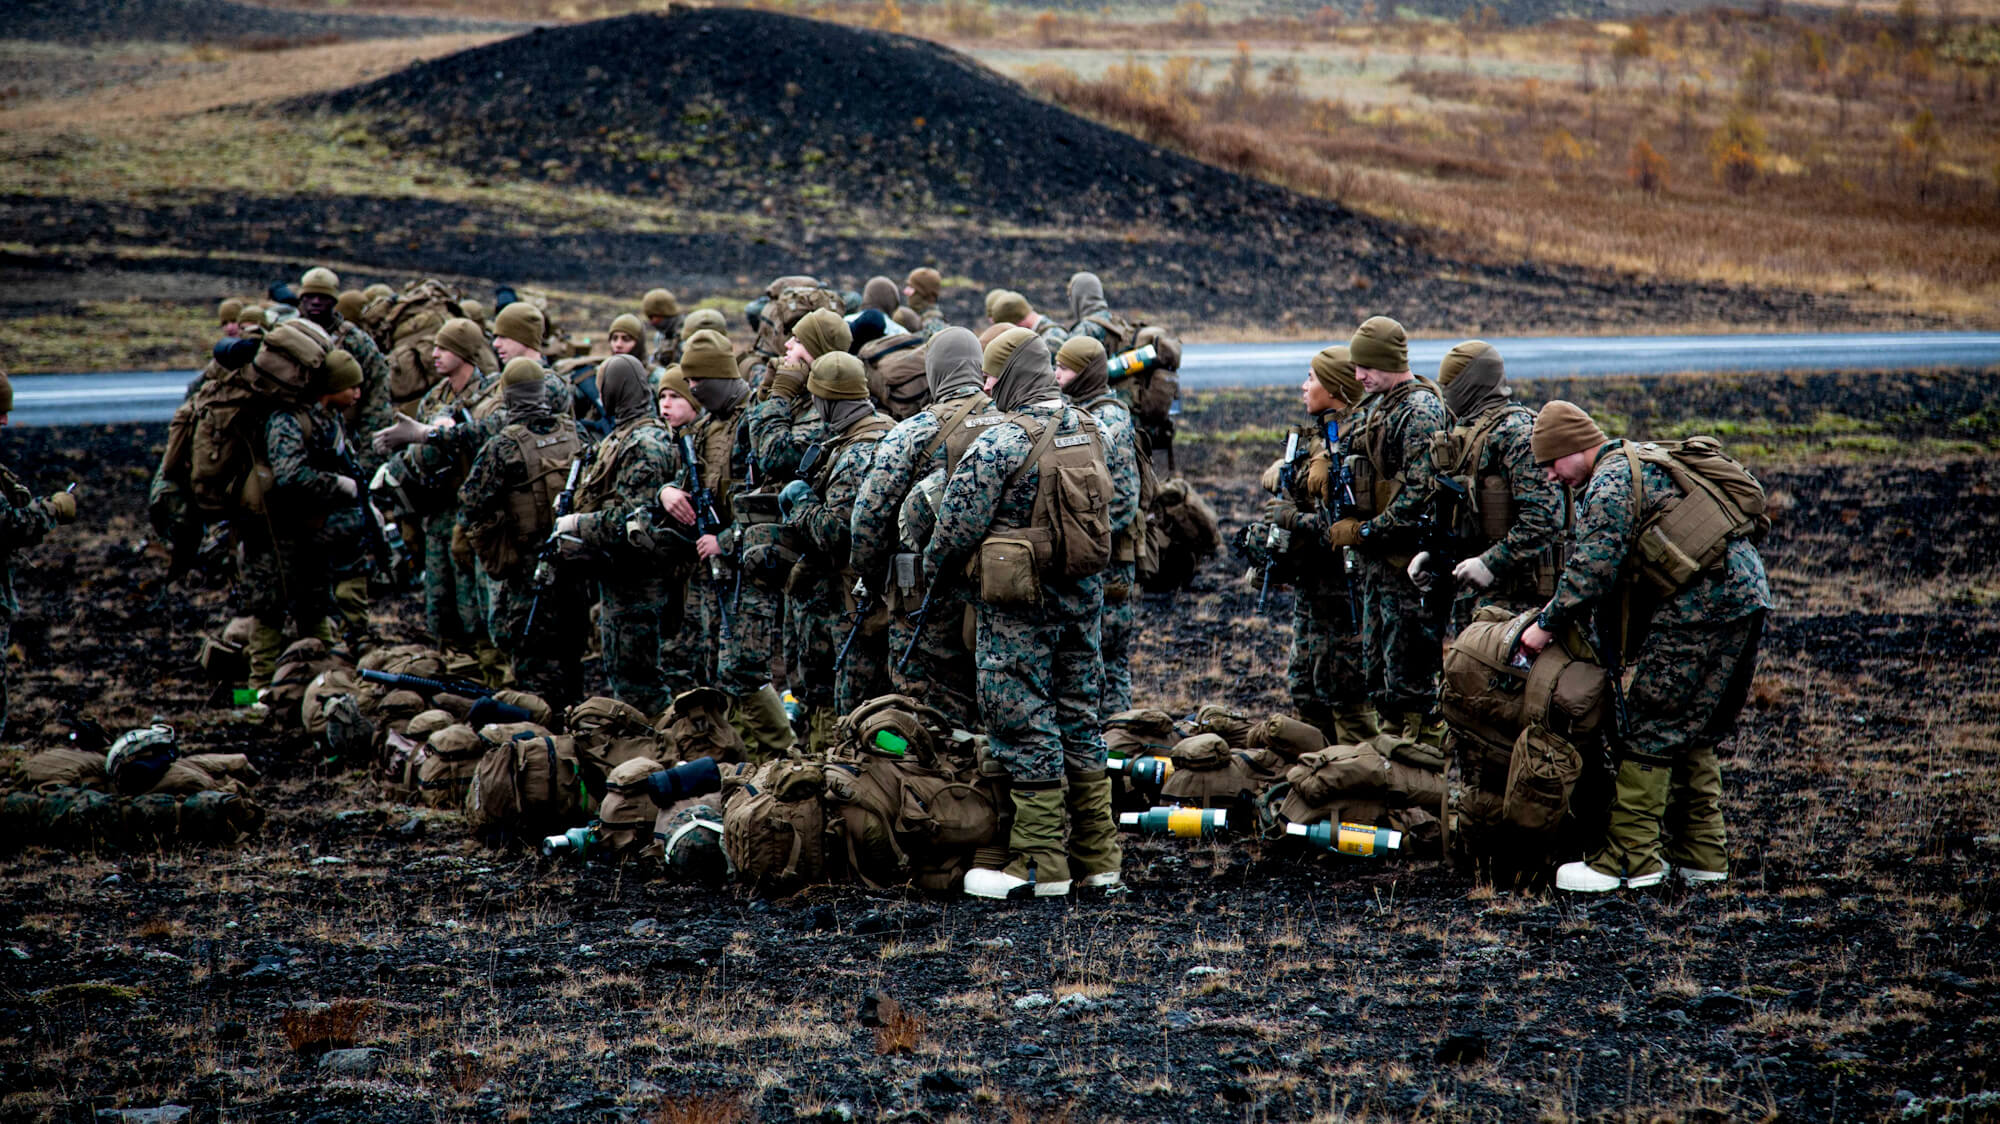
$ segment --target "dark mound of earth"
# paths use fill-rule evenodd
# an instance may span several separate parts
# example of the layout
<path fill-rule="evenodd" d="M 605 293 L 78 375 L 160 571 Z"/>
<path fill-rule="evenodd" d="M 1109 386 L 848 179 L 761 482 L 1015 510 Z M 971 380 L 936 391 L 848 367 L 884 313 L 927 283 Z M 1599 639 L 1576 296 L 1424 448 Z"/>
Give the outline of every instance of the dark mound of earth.
<path fill-rule="evenodd" d="M 537 32 L 410 67 L 370 84 L 305 100 L 301 106 L 371 114 L 391 144 L 426 149 L 465 166 L 538 176 L 636 194 L 658 194 L 683 209 L 845 211 L 904 219 L 941 214 L 1029 223 L 1158 223 L 1210 233 L 1254 232 L 1276 241 L 1324 233 L 1355 221 L 1347 210 L 1166 152 L 1038 101 L 1017 86 L 957 53 L 929 42 L 759 11 L 721 8 L 635 15 Z"/>
<path fill-rule="evenodd" d="M 323 13 L 267 8 L 219 0 L 120 0 L 111 3 L 88 0 L 8 0 L 4 17 L 0 19 L 0 38 L 82 44 L 128 41 L 163 42 L 203 42 L 315 38 L 376 39 L 502 28 L 517 25 L 483 21 L 367 14 Z"/>

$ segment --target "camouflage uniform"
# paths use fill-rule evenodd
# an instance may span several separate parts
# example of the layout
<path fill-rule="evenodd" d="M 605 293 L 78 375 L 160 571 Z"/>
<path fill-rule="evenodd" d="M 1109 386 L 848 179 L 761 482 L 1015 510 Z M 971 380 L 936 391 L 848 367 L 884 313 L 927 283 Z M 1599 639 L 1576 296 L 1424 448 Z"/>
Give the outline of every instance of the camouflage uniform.
<path fill-rule="evenodd" d="M 1342 458 L 1356 453 L 1372 464 L 1378 481 L 1400 480 L 1401 488 L 1384 509 L 1364 522 L 1365 542 L 1357 547 L 1362 609 L 1361 641 L 1369 694 L 1386 720 L 1403 716 L 1407 726 L 1433 709 L 1441 655 L 1441 623 L 1406 575 L 1409 551 L 1436 483 L 1430 453 L 1434 434 L 1449 427 L 1450 418 L 1440 398 L 1423 379 L 1413 379 L 1363 400 L 1357 408 L 1357 420 L 1343 432 L 1338 450 Z"/>
<path fill-rule="evenodd" d="M 927 701 L 964 729 L 978 728 L 975 669 L 962 641 L 962 617 L 971 599 L 963 581 L 952 575 L 936 590 L 930 611 L 921 626 L 924 634 L 903 670 L 894 667 L 908 649 L 915 627 L 910 617 L 921 604 L 922 589 L 902 590 L 894 586 L 894 557 L 900 550 L 918 554 L 929 537 L 930 522 L 916 538 L 902 513 L 918 481 L 947 469 L 948 450 L 940 429 L 948 419 L 982 416 L 992 411 L 991 401 L 977 386 L 966 386 L 947 391 L 944 397 L 894 426 L 876 447 L 872 465 L 853 502 L 850 553 L 855 570 L 874 587 L 879 582 L 892 603 L 887 639 L 890 678 L 895 690 Z"/>
<path fill-rule="evenodd" d="M 369 333 L 358 323 L 344 319 L 337 312 L 329 313 L 334 323 L 327 329 L 333 347 L 347 350 L 358 361 L 363 374 L 362 397 L 343 417 L 351 432 L 368 434 L 394 423 L 397 413 L 390 391 L 392 369 L 388 359 Z M 364 441 L 357 449 L 365 480 L 386 459 L 374 453 L 371 445 Z"/>
<path fill-rule="evenodd" d="M 699 682 L 715 685 L 735 699 L 758 691 L 770 680 L 769 650 L 754 642 L 745 646 L 742 600 L 738 564 L 742 534 L 730 496 L 735 482 L 747 478 L 749 452 L 738 439 L 749 403 L 746 399 L 724 416 L 703 412 L 694 425 L 692 438 L 699 457 L 702 484 L 713 494 L 717 515 L 725 528 L 716 536 L 722 552 L 712 563 L 697 560 L 688 598 L 698 611 L 694 614 L 700 665 L 707 673 Z M 774 621 L 764 620 L 757 625 L 768 634 L 777 627 Z M 760 647 L 763 657 L 760 664 L 755 653 Z"/>
<path fill-rule="evenodd" d="M 797 477 L 799 464 L 807 448 L 825 438 L 825 429 L 811 405 L 811 398 L 802 391 L 794 398 L 770 396 L 749 408 L 748 434 L 761 488 L 771 492 Z M 741 611 L 746 627 L 737 630 L 739 642 L 755 639 L 748 625 L 764 617 L 781 622 L 777 632 L 765 635 L 781 637 L 788 684 L 804 698 L 808 627 L 799 599 L 782 593 L 753 588 L 746 580 Z M 771 653 L 745 649 L 737 662 L 755 662 L 761 654 L 761 666 L 767 666 Z M 830 703 L 833 685 L 830 676 L 832 651 L 824 653 L 826 701 Z M 766 533 L 760 532 L 755 537 L 762 540 Z"/>
<path fill-rule="evenodd" d="M 1358 585 L 1350 596 L 1350 580 L 1359 577 L 1346 571 L 1343 556 L 1298 567 L 1286 680 L 1296 715 L 1321 729 L 1333 744 L 1351 744 L 1370 736 L 1369 702 L 1356 611 Z M 1325 532 L 1326 512 L 1332 510 L 1333 460 L 1319 422 L 1302 429 L 1300 438 L 1313 450 L 1302 471 L 1292 477 L 1289 496 L 1302 512 L 1302 523 L 1293 531 L 1295 546 Z"/>
<path fill-rule="evenodd" d="M 1104 573 L 1105 587 L 1101 642 L 1103 688 L 1099 709 L 1100 720 L 1131 708 L 1130 643 L 1136 611 L 1136 561 L 1118 557 L 1127 551 L 1115 548 L 1129 541 L 1140 521 L 1140 473 L 1138 463 L 1138 438 L 1128 404 L 1109 391 L 1079 405 L 1093 413 L 1103 430 L 1107 460 L 1114 489 L 1110 513 L 1115 546 L 1112 562 Z"/>
<path fill-rule="evenodd" d="M 13 584 L 14 554 L 41 542 L 55 525 L 54 515 L 7 469 L 0 467 L 0 734 L 4 734 L 9 714 L 5 661 L 11 646 L 11 623 L 20 611 Z"/>
<path fill-rule="evenodd" d="M 1549 482 L 1534 458 L 1530 443 L 1535 414 L 1523 406 L 1494 406 L 1503 413 L 1486 440 L 1478 465 L 1471 466 L 1474 489 L 1481 476 L 1503 476 L 1514 501 L 1514 518 L 1505 536 L 1495 543 L 1481 538 L 1469 546 L 1482 549 L 1478 555 L 1494 576 L 1493 584 L 1484 590 L 1470 589 L 1459 597 L 1460 623 L 1479 607 L 1500 606 L 1515 614 L 1539 607 L 1546 599 L 1540 580 L 1544 569 L 1554 564 L 1553 552 L 1564 525 L 1564 497 L 1561 485 Z M 1479 426 L 1489 414 L 1462 421 L 1460 427 Z"/>
<path fill-rule="evenodd" d="M 553 705 L 567 705 L 580 695 L 580 663 L 584 638 L 580 625 L 588 618 L 586 583 L 560 578 L 538 599 L 533 584 L 534 554 L 540 543 L 522 544 L 528 561 L 512 573 L 496 575 L 482 571 L 488 602 L 488 632 L 498 648 L 513 662 L 514 674 L 522 688 L 542 696 Z M 515 423 L 510 423 L 488 441 L 474 461 L 459 492 L 458 526 L 469 530 L 504 513 L 512 493 L 527 485 L 527 468 L 514 441 L 501 439 Z M 530 433 L 545 437 L 565 427 L 574 429 L 574 420 L 562 415 L 537 415 L 522 425 Z"/>
<path fill-rule="evenodd" d="M 442 510 L 421 516 L 425 553 L 423 577 L 426 626 L 441 648 L 470 653 L 488 645 L 485 620 L 486 602 L 475 565 L 463 565 L 452 556 L 451 539 L 456 517 L 456 499 Z M 413 416 L 426 421 L 463 411 L 464 421 L 497 395 L 498 378 L 490 374 L 479 374 L 468 380 L 463 391 L 453 391 L 449 380 L 440 380 L 422 397 Z M 412 473 L 460 482 L 473 454 L 455 457 L 446 451 L 446 441 L 412 446 L 401 454 Z"/>
<path fill-rule="evenodd" d="M 311 548 L 323 562 L 329 575 L 332 607 L 340 622 L 342 638 L 357 656 L 367 643 L 372 631 L 368 616 L 368 578 L 373 570 L 374 516 L 358 497 L 352 501 L 339 496 L 310 540 Z M 316 404 L 306 412 L 311 420 L 304 448 L 306 466 L 336 476 L 359 472 L 356 444 L 351 441 L 339 414 Z M 354 476 L 359 486 L 367 484 L 366 476 Z M 283 475 L 274 459 L 273 472 Z"/>
<path fill-rule="evenodd" d="M 884 415 L 872 414 L 852 423 L 847 430 L 827 442 L 832 461 L 818 470 L 812 482 L 816 497 L 795 507 L 787 523 L 801 531 L 814 549 L 810 564 L 817 577 L 799 599 L 806 610 L 807 629 L 800 698 L 812 706 L 832 705 L 836 714 L 845 714 L 867 699 L 886 692 L 886 634 L 881 629 L 869 634 L 866 621 L 851 647 L 844 642 L 855 623 L 851 614 L 862 609 L 851 589 L 858 575 L 873 595 L 884 579 L 878 574 L 858 573 L 850 568 L 850 526 L 856 496 L 869 471 L 878 442 L 893 423 Z M 840 648 L 848 647 L 845 661 L 839 659 Z"/>
<path fill-rule="evenodd" d="M 265 501 L 267 516 L 242 519 L 241 535 L 246 610 L 268 629 L 281 631 L 288 615 L 301 635 L 332 639 L 326 618 L 332 609 L 332 562 L 317 544 L 326 522 L 338 508 L 355 506 L 339 491 L 335 480 L 350 470 L 312 455 L 314 446 L 326 447 L 327 414 L 315 406 L 274 409 L 263 425 L 264 456 L 273 476 Z"/>
<path fill-rule="evenodd" d="M 660 488 L 681 479 L 685 470 L 668 428 L 658 418 L 643 418 L 622 424 L 592 452 L 592 461 L 580 476 L 577 494 L 578 534 L 595 559 L 600 594 L 599 633 L 609 693 L 651 715 L 662 713 L 672 701 L 660 665 L 663 637 L 677 630 L 684 612 L 686 562 L 664 568 L 626 542 L 626 517 L 636 509 L 657 506 Z"/>
<path fill-rule="evenodd" d="M 1620 440 L 1603 444 L 1578 505 L 1572 552 L 1538 624 L 1553 631 L 1574 623 L 1604 639 L 1603 651 L 1629 620 L 1634 634 L 1620 640 L 1632 672 L 1622 729 L 1612 736 L 1620 763 L 1618 794 L 1605 849 L 1588 861 L 1601 872 L 1637 875 L 1658 869 L 1662 861 L 1707 872 L 1726 868 L 1717 743 L 1731 732 L 1747 696 L 1765 615 L 1773 607 L 1763 562 L 1756 546 L 1745 538 L 1729 543 L 1722 564 L 1700 574 L 1688 587 L 1661 599 L 1642 581 L 1620 580 L 1641 525 L 1681 494 L 1664 468 L 1643 463 L 1644 511 L 1634 511 L 1631 465 Z M 1620 815 L 1618 805 L 1643 804 L 1648 786 L 1665 806 L 1665 824 Z"/>
<path fill-rule="evenodd" d="M 978 606 L 976 652 L 979 707 L 989 735 L 991 755 L 1016 782 L 1058 782 L 1064 773 L 1101 774 L 1107 758 L 1098 716 L 1103 675 L 1100 648 L 1104 577 L 1099 573 L 1079 580 L 1043 579 L 1040 607 Z M 937 524 L 924 557 L 926 579 L 933 582 L 974 556 L 982 539 L 996 526 L 1028 526 L 1040 480 L 1032 468 L 1007 487 L 1008 479 L 1022 466 L 1033 446 L 1025 428 L 1005 422 L 977 437 L 947 483 L 939 508 Z M 1083 432 L 1082 410 L 1066 405 L 1055 411 L 1035 402 L 1020 412 L 1058 427 L 1058 436 Z"/>

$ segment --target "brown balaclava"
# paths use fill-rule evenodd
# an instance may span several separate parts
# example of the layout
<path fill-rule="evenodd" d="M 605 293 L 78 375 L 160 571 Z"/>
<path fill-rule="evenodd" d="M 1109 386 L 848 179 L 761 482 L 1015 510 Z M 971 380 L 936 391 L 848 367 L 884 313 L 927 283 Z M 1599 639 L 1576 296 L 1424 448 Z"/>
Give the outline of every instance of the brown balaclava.
<path fill-rule="evenodd" d="M 909 301 L 910 307 L 920 311 L 934 305 L 941 295 L 942 277 L 938 270 L 928 267 L 920 267 L 910 271 L 906 277 L 906 285 L 913 291 Z"/>
<path fill-rule="evenodd" d="M 1474 340 L 1460 343 L 1451 349 L 1441 362 L 1438 380 L 1447 406 L 1455 417 L 1462 419 L 1473 418 L 1510 400 L 1513 392 L 1505 381 L 1503 360 L 1496 348 L 1483 341 Z"/>
<path fill-rule="evenodd" d="M 1084 320 L 1088 315 L 1109 311 L 1101 280 L 1093 273 L 1085 271 L 1074 274 L 1068 283 L 1068 293 L 1072 327 Z"/>
<path fill-rule="evenodd" d="M 1347 345 L 1332 345 L 1315 354 L 1310 363 L 1311 373 L 1324 389 L 1337 400 L 1350 405 L 1360 401 L 1365 392 L 1355 374 L 1355 366 Z"/>
<path fill-rule="evenodd" d="M 941 399 L 949 392 L 966 387 L 977 389 L 983 386 L 984 374 L 982 367 L 983 353 L 977 338 L 966 328 L 954 326 L 942 330 L 929 344 L 925 352 L 926 375 L 932 399 Z"/>
<path fill-rule="evenodd" d="M 988 348 L 984 368 L 993 371 L 996 352 L 1002 356 L 993 393 L 996 405 L 1004 411 L 1015 411 L 1031 403 L 1060 398 L 1061 392 L 1057 385 L 1046 343 L 1032 330 L 1015 327 Z"/>
<path fill-rule="evenodd" d="M 885 317 L 891 316 L 901 304 L 900 291 L 892 279 L 884 276 L 870 277 L 864 285 L 862 303 L 864 309 L 871 308 L 880 310 Z"/>
<path fill-rule="evenodd" d="M 831 353 L 847 351 L 852 341 L 852 331 L 840 314 L 826 309 L 818 309 L 807 314 L 794 325 L 792 336 L 804 346 L 814 360 Z"/>
<path fill-rule="evenodd" d="M 551 413 L 542 365 L 536 360 L 522 356 L 509 361 L 503 370 L 501 377 L 503 403 L 509 424 L 518 424 L 550 417 Z"/>
<path fill-rule="evenodd" d="M 1543 406 L 1536 419 L 1531 436 L 1531 454 L 1538 464 L 1546 465 L 1573 453 L 1594 449 L 1606 441 L 1606 436 L 1586 412 L 1568 401 L 1554 400 Z"/>
<path fill-rule="evenodd" d="M 633 355 L 613 355 L 604 362 L 598 372 L 598 387 L 605 412 L 616 427 L 641 419 L 656 416 L 656 406 L 645 365 Z"/>
<path fill-rule="evenodd" d="M 867 389 L 865 366 L 859 358 L 846 352 L 832 352 L 814 359 L 806 387 L 812 397 L 814 410 L 832 433 L 842 433 L 875 411 Z"/>
<path fill-rule="evenodd" d="M 1108 392 L 1108 359 L 1102 344 L 1092 337 L 1080 335 L 1066 341 L 1056 355 L 1057 364 L 1076 373 L 1062 392 L 1071 400 L 1080 403 L 1090 401 Z"/>

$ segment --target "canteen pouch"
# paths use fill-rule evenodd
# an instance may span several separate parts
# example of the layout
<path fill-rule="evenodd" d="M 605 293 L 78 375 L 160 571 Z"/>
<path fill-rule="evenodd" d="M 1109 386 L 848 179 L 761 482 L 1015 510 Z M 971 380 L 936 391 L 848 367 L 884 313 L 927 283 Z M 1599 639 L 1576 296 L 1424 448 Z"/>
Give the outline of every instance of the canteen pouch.
<path fill-rule="evenodd" d="M 979 601 L 986 605 L 996 607 L 1040 607 L 1041 589 L 1035 555 L 1035 544 L 1026 536 L 1015 534 L 994 534 L 981 541 L 977 557 Z"/>
<path fill-rule="evenodd" d="M 1514 744 L 1501 811 L 1503 820 L 1525 830 L 1543 833 L 1553 832 L 1559 827 L 1568 808 L 1571 795 L 1583 769 L 1582 755 L 1570 742 L 1537 724 L 1525 727 Z"/>

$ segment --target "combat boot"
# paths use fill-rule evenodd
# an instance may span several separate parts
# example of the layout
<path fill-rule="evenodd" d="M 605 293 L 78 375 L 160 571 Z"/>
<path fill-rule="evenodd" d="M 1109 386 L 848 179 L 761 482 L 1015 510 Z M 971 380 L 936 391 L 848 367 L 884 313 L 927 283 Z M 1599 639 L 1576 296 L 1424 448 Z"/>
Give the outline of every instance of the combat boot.
<path fill-rule="evenodd" d="M 1371 704 L 1365 702 L 1339 708 L 1333 712 L 1333 729 L 1325 731 L 1332 740 L 1329 744 L 1346 745 L 1359 745 L 1383 733 L 1380 717 Z"/>
<path fill-rule="evenodd" d="M 1065 798 L 1069 829 L 1068 855 L 1072 874 L 1084 887 L 1107 889 L 1122 887 L 1122 846 L 1119 842 L 1111 801 L 1111 783 L 1107 773 L 1100 771 L 1069 774 Z"/>
<path fill-rule="evenodd" d="M 1557 889 L 1582 892 L 1603 892 L 1621 887 L 1644 888 L 1663 882 L 1668 870 L 1661 851 L 1661 836 L 1673 775 L 1672 763 L 1662 758 L 1627 759 L 1620 761 L 1603 849 L 1584 861 L 1565 864 L 1557 870 Z"/>
<path fill-rule="evenodd" d="M 1664 855 L 1669 871 L 1692 883 L 1727 881 L 1726 828 L 1721 806 L 1721 769 L 1715 746 L 1698 746 L 1687 751 L 1673 770 L 1673 781 L 1666 820 Z"/>
<path fill-rule="evenodd" d="M 753 759 L 759 762 L 784 755 L 796 741 L 783 701 L 773 685 L 766 683 L 755 692 L 736 700 L 736 718 L 749 746 Z"/>
<path fill-rule="evenodd" d="M 1071 888 L 1071 874 L 1063 839 L 1064 799 L 1060 780 L 1030 787 L 1016 781 L 1011 793 L 1014 816 L 1009 838 L 1010 858 L 1005 868 L 997 870 L 976 868 L 966 874 L 964 886 L 967 895 L 998 899 L 1018 897 L 1066 896 Z"/>

